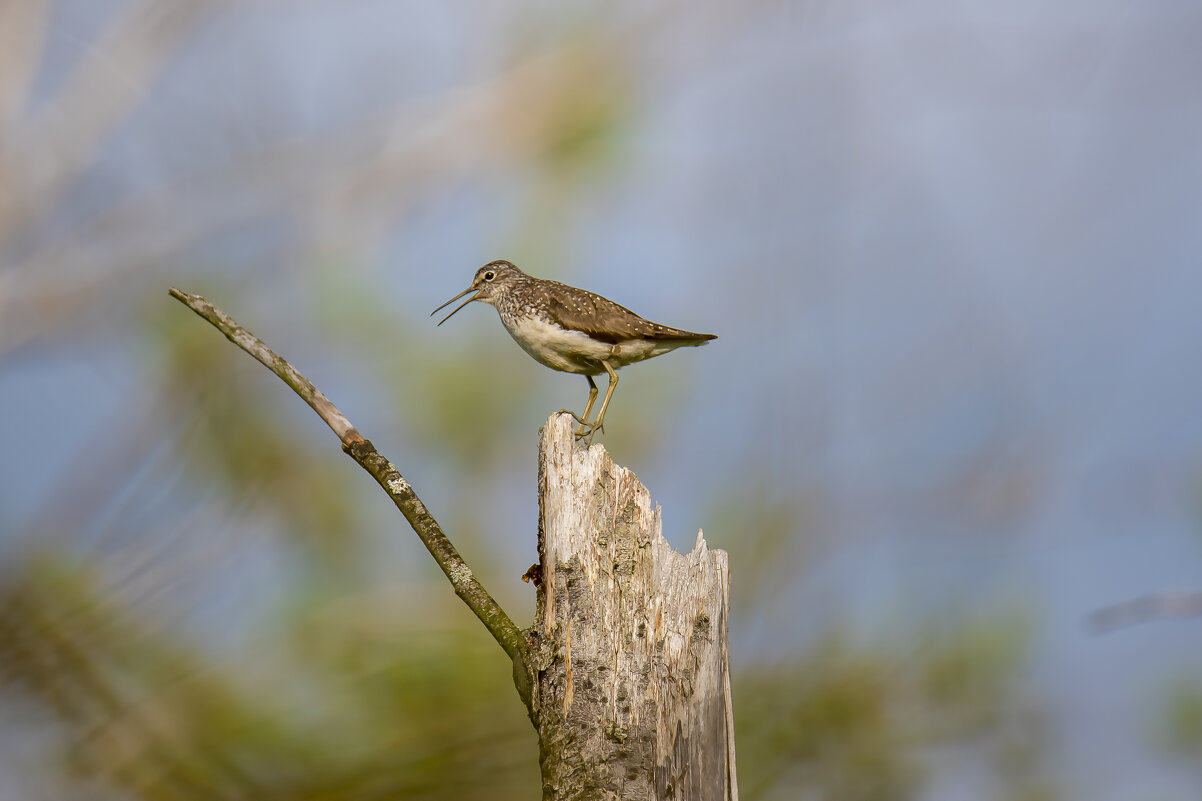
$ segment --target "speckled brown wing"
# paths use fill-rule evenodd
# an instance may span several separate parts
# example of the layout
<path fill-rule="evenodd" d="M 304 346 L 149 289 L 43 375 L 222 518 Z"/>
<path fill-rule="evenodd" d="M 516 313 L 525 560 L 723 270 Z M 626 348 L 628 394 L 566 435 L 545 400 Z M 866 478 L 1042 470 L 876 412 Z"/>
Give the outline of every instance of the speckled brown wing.
<path fill-rule="evenodd" d="M 626 308 L 597 294 L 555 282 L 554 290 L 548 293 L 548 304 L 552 317 L 565 327 L 574 330 L 580 331 L 601 342 L 614 343 L 639 338 L 667 341 L 679 340 L 683 343 L 698 344 L 714 339 L 716 335 L 692 332 L 662 325 L 645 319 Z"/>

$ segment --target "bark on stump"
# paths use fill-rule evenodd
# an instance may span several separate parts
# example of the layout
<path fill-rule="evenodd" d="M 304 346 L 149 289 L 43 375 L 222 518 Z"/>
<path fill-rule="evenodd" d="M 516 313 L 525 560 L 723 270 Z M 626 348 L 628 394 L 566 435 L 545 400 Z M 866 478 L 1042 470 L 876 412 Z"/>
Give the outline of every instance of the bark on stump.
<path fill-rule="evenodd" d="M 727 639 L 729 576 L 727 553 L 708 549 L 700 532 L 690 554 L 676 553 L 662 536 L 660 511 L 632 471 L 614 464 L 603 447 L 582 448 L 574 442 L 572 417 L 556 413 L 545 426 L 540 446 L 539 473 L 541 582 L 538 589 L 535 625 L 528 631 L 532 719 L 539 734 L 544 799 L 594 799 L 708 801 L 737 801 Z"/>

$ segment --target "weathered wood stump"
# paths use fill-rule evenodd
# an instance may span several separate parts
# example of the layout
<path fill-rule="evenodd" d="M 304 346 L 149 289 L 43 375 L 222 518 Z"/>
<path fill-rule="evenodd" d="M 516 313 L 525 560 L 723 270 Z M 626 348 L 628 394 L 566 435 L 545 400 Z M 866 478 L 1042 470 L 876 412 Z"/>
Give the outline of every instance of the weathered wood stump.
<path fill-rule="evenodd" d="M 662 536 L 660 511 L 632 471 L 613 463 L 603 446 L 585 448 L 574 442 L 572 417 L 556 413 L 543 429 L 539 458 L 540 517 L 538 543 L 541 567 L 534 626 L 528 632 L 532 719 L 539 734 L 544 799 L 584 799 L 738 801 L 727 643 L 729 576 L 727 553 L 708 549 L 700 532 L 690 553 L 676 553 Z"/>

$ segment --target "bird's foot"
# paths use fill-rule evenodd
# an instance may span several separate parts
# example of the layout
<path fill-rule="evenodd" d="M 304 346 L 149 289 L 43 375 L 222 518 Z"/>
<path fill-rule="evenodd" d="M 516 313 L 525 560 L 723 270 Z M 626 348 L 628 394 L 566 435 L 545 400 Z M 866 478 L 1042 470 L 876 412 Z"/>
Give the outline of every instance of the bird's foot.
<path fill-rule="evenodd" d="M 586 446 L 591 446 L 594 435 L 598 433 L 604 433 L 604 426 L 585 422 L 576 430 L 575 437 L 577 441 L 584 441 Z"/>
<path fill-rule="evenodd" d="M 574 420 L 574 421 L 582 426 L 587 426 L 590 424 L 580 416 L 568 409 L 564 408 L 557 411 L 555 414 L 569 414 Z"/>
<path fill-rule="evenodd" d="M 560 409 L 556 414 L 569 414 L 579 426 L 575 432 L 575 438 L 577 441 L 586 440 L 586 445 L 591 445 L 593 436 L 597 433 L 604 433 L 604 426 L 589 422 L 574 412 L 568 409 Z"/>

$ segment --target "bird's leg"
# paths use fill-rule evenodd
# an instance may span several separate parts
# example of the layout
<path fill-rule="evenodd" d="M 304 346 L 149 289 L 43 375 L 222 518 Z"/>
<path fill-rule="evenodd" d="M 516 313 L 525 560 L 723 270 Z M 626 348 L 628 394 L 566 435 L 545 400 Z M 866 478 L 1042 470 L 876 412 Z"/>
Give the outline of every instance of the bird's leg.
<path fill-rule="evenodd" d="M 576 439 L 581 439 L 587 433 L 592 432 L 588 422 L 588 416 L 594 404 L 599 391 L 591 375 L 585 375 L 590 387 L 589 397 L 581 419 L 577 418 L 582 423 L 575 433 Z"/>
<path fill-rule="evenodd" d="M 588 415 L 593 405 L 598 394 L 598 389 L 591 376 L 585 375 L 590 387 L 590 395 L 584 411 L 583 416 L 578 415 L 568 408 L 561 409 L 556 413 L 567 413 L 580 425 L 575 434 L 575 439 L 581 439 L 587 432 L 589 424 L 587 421 Z"/>
<path fill-rule="evenodd" d="M 603 360 L 601 363 L 609 375 L 609 382 L 607 387 L 607 391 L 603 400 L 601 408 L 597 418 L 591 425 L 587 434 L 589 444 L 591 445 L 592 436 L 599 431 L 603 431 L 603 423 L 605 415 L 613 393 L 618 383 L 618 375 L 609 362 Z"/>

